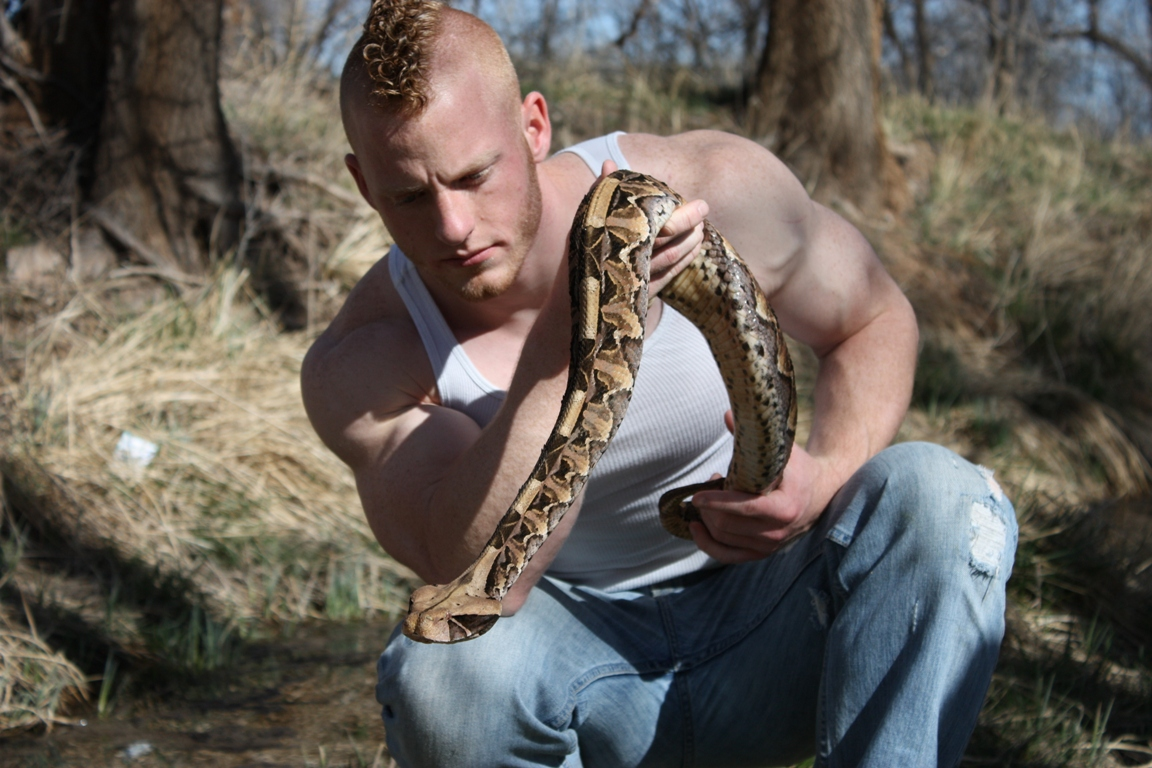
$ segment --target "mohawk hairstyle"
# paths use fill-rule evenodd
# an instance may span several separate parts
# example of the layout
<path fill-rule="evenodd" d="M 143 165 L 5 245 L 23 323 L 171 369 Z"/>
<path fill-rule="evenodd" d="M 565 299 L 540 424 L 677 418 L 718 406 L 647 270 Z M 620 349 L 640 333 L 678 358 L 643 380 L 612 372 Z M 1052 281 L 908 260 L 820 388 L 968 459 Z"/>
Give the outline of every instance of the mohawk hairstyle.
<path fill-rule="evenodd" d="M 372 87 L 371 95 L 382 102 L 398 102 L 402 112 L 417 114 L 423 110 L 428 101 L 427 84 L 427 69 L 436 28 L 444 4 L 435 0 L 374 0 L 359 43 L 367 74 Z"/>

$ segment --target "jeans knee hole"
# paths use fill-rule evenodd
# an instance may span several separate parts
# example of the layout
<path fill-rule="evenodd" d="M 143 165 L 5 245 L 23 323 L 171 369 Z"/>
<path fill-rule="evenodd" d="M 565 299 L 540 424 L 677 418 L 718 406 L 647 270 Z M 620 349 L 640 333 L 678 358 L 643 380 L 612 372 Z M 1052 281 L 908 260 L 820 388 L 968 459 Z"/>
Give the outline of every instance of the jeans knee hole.
<path fill-rule="evenodd" d="M 1007 525 L 989 506 L 981 502 L 973 502 L 971 509 L 971 527 L 970 532 L 971 564 L 974 574 L 992 578 L 998 575 L 1000 564 L 1007 541 Z"/>

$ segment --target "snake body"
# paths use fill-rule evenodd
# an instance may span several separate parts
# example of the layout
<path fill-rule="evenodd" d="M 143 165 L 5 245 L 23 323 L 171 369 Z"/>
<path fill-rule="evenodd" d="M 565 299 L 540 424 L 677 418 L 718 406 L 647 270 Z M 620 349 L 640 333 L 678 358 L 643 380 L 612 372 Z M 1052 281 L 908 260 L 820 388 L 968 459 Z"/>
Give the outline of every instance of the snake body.
<path fill-rule="evenodd" d="M 569 241 L 569 281 L 573 319 L 569 376 L 558 419 L 531 473 L 475 562 L 452 583 L 420 587 L 413 593 L 403 632 L 420 642 L 452 643 L 477 637 L 492 627 L 501 614 L 501 600 L 580 492 L 594 466 L 619 427 L 632 393 L 641 355 L 647 310 L 649 261 L 655 237 L 682 199 L 662 182 L 632 171 L 619 171 L 600 180 L 585 197 L 576 214 Z M 796 403 L 792 366 L 783 334 L 761 289 L 731 245 L 705 220 L 705 242 L 689 265 L 660 292 L 660 297 L 694 323 L 705 335 L 728 390 L 733 412 L 735 447 L 727 478 L 669 491 L 660 499 L 660 521 L 671 534 L 690 539 L 688 523 L 701 518 L 687 497 L 708 487 L 759 493 L 775 487 L 789 457 L 795 433 Z"/>

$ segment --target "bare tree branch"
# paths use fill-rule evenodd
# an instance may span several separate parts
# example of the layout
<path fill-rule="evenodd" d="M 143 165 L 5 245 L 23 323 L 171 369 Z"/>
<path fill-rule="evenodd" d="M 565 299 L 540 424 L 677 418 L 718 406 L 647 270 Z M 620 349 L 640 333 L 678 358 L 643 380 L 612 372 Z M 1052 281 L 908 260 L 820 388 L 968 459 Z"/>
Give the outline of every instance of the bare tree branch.
<path fill-rule="evenodd" d="M 42 73 L 21 64 L 7 55 L 2 51 L 0 51 L 0 65 L 8 69 L 15 74 L 23 78 L 36 82 L 45 82 L 47 79 Z"/>
<path fill-rule="evenodd" d="M 935 83 L 934 70 L 935 66 L 927 20 L 927 13 L 924 0 L 914 0 L 914 21 L 918 59 L 918 86 L 921 93 L 931 102 L 935 97 Z"/>
<path fill-rule="evenodd" d="M 12 92 L 21 103 L 42 143 L 47 144 L 48 138 L 46 130 L 35 104 L 16 79 L 0 69 L 0 84 Z"/>
<path fill-rule="evenodd" d="M 640 24 L 652 5 L 652 0 L 642 0 L 636 9 L 634 13 L 628 28 L 613 42 L 616 47 L 621 48 L 637 33 Z"/>
<path fill-rule="evenodd" d="M 325 9 L 302 53 L 313 59 L 319 59 L 320 52 L 332 31 L 336 23 L 348 7 L 348 0 L 328 0 Z"/>
<path fill-rule="evenodd" d="M 1138 51 L 1117 37 L 1101 31 L 1098 27 L 1097 20 L 1094 13 L 1090 17 L 1090 26 L 1085 29 L 1077 29 L 1057 30 L 1049 33 L 1049 39 L 1084 39 L 1096 44 L 1103 45 L 1132 66 L 1146 86 L 1152 89 L 1152 62 L 1142 57 Z"/>
<path fill-rule="evenodd" d="M 540 17 L 538 25 L 536 44 L 537 54 L 540 61 L 545 62 L 551 61 L 553 57 L 553 46 L 559 26 L 559 0 L 545 0 L 540 6 Z"/>
<path fill-rule="evenodd" d="M 682 0 L 682 15 L 686 22 L 680 29 L 680 35 L 686 38 L 688 44 L 692 50 L 695 64 L 699 67 L 703 67 L 706 63 L 709 40 L 713 34 L 706 14 L 702 13 L 694 0 Z"/>
<path fill-rule="evenodd" d="M 18 76 L 37 83 L 45 81 L 44 75 L 38 71 L 26 66 L 9 55 L 10 49 L 14 55 L 19 56 L 23 41 L 13 28 L 4 14 L 0 11 L 0 85 L 12 92 L 23 107 L 42 143 L 47 145 L 48 139 L 46 129 L 35 103 L 16 78 L 8 74 L 7 70 Z"/>

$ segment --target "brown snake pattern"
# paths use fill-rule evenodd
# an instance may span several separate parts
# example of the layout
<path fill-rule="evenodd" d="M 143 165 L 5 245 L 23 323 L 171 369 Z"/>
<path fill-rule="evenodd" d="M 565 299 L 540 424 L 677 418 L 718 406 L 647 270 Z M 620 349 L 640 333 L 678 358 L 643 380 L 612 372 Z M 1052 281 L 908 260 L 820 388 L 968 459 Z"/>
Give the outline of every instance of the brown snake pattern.
<path fill-rule="evenodd" d="M 570 285 L 573 320 L 569 376 L 560 414 L 532 472 L 476 561 L 450 584 L 422 586 L 413 593 L 403 632 L 420 642 L 452 643 L 477 637 L 492 627 L 500 615 L 502 598 L 580 492 L 590 472 L 619 427 L 629 401 L 640 360 L 647 309 L 649 261 L 655 236 L 682 199 L 660 181 L 631 171 L 619 171 L 602 179 L 587 195 L 577 212 L 569 241 Z M 796 406 L 792 366 L 785 341 L 770 306 L 742 260 L 711 224 L 705 221 L 705 242 L 691 264 L 658 295 L 694 323 L 707 339 L 727 386 L 733 411 L 735 447 L 727 478 L 669 491 L 660 500 L 661 523 L 674 535 L 691 539 L 687 523 L 700 516 L 685 498 L 707 487 L 758 493 L 775 487 L 791 451 L 795 432 Z"/>

